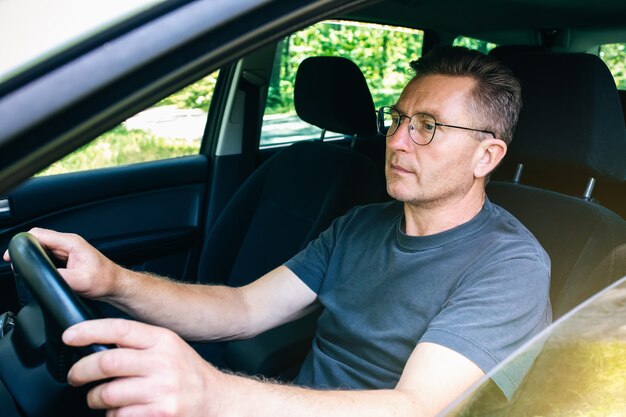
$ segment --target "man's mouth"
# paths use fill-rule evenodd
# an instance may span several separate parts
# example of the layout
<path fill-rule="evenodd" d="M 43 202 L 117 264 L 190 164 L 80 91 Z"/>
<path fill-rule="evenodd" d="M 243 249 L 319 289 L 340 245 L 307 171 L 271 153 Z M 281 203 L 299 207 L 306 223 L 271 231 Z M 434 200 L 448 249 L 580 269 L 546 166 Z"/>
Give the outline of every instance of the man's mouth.
<path fill-rule="evenodd" d="M 396 173 L 403 174 L 412 174 L 413 172 L 407 169 L 406 169 L 399 165 L 391 163 L 390 166 L 392 171 Z"/>

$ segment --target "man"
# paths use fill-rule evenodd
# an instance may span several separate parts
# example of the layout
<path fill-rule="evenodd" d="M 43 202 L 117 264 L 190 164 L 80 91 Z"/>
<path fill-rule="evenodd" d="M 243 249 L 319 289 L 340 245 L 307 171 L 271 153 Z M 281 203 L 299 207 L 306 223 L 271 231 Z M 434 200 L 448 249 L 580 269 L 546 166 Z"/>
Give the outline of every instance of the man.
<path fill-rule="evenodd" d="M 79 237 L 35 228 L 32 232 L 56 256 L 69 262 L 61 274 L 80 295 L 110 302 L 139 319 L 161 327 L 130 321 L 108 319 L 82 323 L 65 331 L 63 341 L 73 347 L 95 343 L 117 344 L 119 348 L 91 355 L 74 364 L 67 378 L 73 386 L 111 378 L 88 393 L 90 407 L 109 409 L 110 416 L 161 415 L 192 416 L 347 416 L 429 416 L 437 413 L 518 346 L 549 323 L 549 259 L 538 243 L 512 216 L 486 199 L 484 188 L 489 175 L 506 153 L 521 105 L 519 84 L 507 69 L 484 55 L 461 48 L 442 48 L 413 63 L 417 76 L 407 85 L 395 106 L 379 110 L 379 129 L 388 136 L 386 163 L 387 190 L 398 201 L 354 208 L 293 259 L 244 288 L 185 285 L 125 270 L 109 261 Z M 250 337 L 308 313 L 320 304 L 324 307 L 313 347 L 292 387 L 223 373 L 201 359 L 183 340 L 226 340 Z M 494 382 L 509 396 L 514 390 L 520 375 L 501 374 Z"/>

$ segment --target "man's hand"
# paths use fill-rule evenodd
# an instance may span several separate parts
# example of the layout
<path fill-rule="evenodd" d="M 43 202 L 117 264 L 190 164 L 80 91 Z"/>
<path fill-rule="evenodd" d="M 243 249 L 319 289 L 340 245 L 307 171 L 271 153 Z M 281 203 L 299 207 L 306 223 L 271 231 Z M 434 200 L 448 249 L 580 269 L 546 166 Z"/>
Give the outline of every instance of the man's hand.
<path fill-rule="evenodd" d="M 165 329 L 137 322 L 119 319 L 104 319 L 80 323 L 68 329 L 63 335 L 63 341 L 70 346 L 83 346 L 95 343 L 106 344 L 117 344 L 118 348 L 90 355 L 80 360 L 69 370 L 68 381 L 72 386 L 79 386 L 99 380 L 115 378 L 90 390 L 87 397 L 88 404 L 91 408 L 109 410 L 106 416 L 143 416 L 148 415 L 204 417 L 218 414 L 218 401 L 211 401 L 207 397 L 208 391 L 218 389 L 228 376 L 218 371 L 205 361 L 181 339 L 174 333 Z"/>
<path fill-rule="evenodd" d="M 59 272 L 74 291 L 83 296 L 94 299 L 105 298 L 116 291 L 118 284 L 117 279 L 122 269 L 107 258 L 90 245 L 80 236 L 73 234 L 60 233 L 50 230 L 38 228 L 33 228 L 28 232 L 36 237 L 42 246 L 48 250 L 57 258 L 67 263 L 66 268 L 58 268 Z M 7 250 L 3 257 L 6 262 L 11 261 Z"/>

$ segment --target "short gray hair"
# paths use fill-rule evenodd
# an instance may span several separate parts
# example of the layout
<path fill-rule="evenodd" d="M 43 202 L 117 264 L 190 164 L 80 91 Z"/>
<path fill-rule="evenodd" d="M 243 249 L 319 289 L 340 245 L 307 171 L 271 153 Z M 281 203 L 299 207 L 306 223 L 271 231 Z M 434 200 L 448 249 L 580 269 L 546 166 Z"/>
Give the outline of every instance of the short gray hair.
<path fill-rule="evenodd" d="M 520 83 L 511 70 L 494 58 L 473 50 L 463 47 L 444 46 L 436 48 L 417 60 L 410 63 L 416 74 L 415 79 L 431 75 L 442 75 L 472 77 L 477 83 L 471 94 L 470 111 L 477 119 L 476 123 L 482 123 L 475 128 L 492 131 L 508 145 L 512 139 L 522 105 Z"/>

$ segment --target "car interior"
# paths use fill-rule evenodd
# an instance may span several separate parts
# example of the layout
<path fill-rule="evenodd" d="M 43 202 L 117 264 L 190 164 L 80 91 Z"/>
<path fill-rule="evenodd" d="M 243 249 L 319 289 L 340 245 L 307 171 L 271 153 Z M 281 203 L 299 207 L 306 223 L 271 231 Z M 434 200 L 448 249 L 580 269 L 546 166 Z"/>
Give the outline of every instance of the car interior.
<path fill-rule="evenodd" d="M 134 270 L 151 272 L 185 282 L 243 286 L 289 259 L 351 207 L 387 200 L 384 176 L 385 137 L 376 132 L 375 105 L 365 75 L 348 56 L 311 56 L 301 62 L 295 79 L 293 100 L 298 118 L 322 130 L 318 138 L 283 145 L 259 146 L 269 86 L 283 36 L 326 18 L 405 27 L 424 30 L 423 54 L 437 45 L 449 45 L 456 36 L 465 35 L 499 44 L 490 53 L 508 65 L 521 80 L 524 104 L 515 135 L 505 160 L 492 176 L 487 187 L 488 198 L 516 216 L 540 241 L 552 261 L 551 301 L 555 320 L 626 273 L 626 91 L 619 91 L 606 64 L 591 50 L 601 43 L 626 41 L 626 6 L 608 1 L 607 10 L 615 9 L 610 20 L 606 10 L 570 7 L 553 0 L 539 14 L 533 1 L 518 1 L 506 11 L 494 0 L 474 4 L 454 1 L 454 11 L 447 2 L 397 0 L 330 9 L 277 30 L 266 40 L 228 59 L 214 59 L 212 66 L 197 68 L 169 83 L 158 98 L 151 93 L 86 129 L 74 141 L 62 142 L 57 153 L 64 155 L 123 121 L 126 117 L 217 68 L 220 72 L 207 116 L 199 154 L 183 157 L 65 174 L 30 178 L 0 195 L 0 245 L 4 251 L 13 235 L 36 226 L 80 234 L 113 260 Z M 191 344 L 219 367 L 288 380 L 294 376 L 308 351 L 318 313 L 244 341 Z M 34 314 L 21 307 L 29 304 L 8 263 L 0 260 L 0 307 L 25 316 Z M 46 409 L 28 408 L 29 399 L 15 399 L 24 416 L 46 415 Z M 36 336 L 29 349 L 40 352 L 46 340 Z M 121 315 L 113 308 L 99 305 L 103 315 Z M 615 32 L 604 30 L 608 22 L 615 22 Z M 151 64 L 156 67 L 168 59 L 167 55 Z M 43 168 L 41 161 L 28 176 Z M 87 115 L 77 111 L 74 121 Z M 128 88 L 120 83 L 119 95 Z M 49 394 L 60 396 L 61 387 Z M 47 359 L 36 358 L 37 367 Z M 112 101 L 124 102 L 110 93 Z"/>

